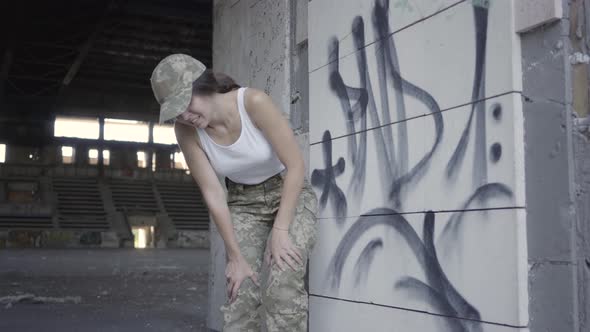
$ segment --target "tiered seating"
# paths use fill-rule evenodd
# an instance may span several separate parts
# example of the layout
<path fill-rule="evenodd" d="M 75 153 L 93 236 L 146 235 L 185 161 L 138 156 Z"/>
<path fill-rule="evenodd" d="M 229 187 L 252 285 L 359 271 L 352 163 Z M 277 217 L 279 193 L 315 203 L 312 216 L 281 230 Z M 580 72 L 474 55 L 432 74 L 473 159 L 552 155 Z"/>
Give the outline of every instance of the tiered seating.
<path fill-rule="evenodd" d="M 45 190 L 49 190 L 53 193 L 45 193 L 45 197 L 55 197 L 55 201 L 44 201 L 39 213 L 27 213 L 28 215 L 20 215 L 7 208 L 0 210 L 0 229 L 56 229 L 91 230 L 102 231 L 111 229 L 107 211 L 112 212 L 111 199 L 115 210 L 127 214 L 137 214 L 154 215 L 162 213 L 166 213 L 177 230 L 209 230 L 209 214 L 198 187 L 192 182 L 181 179 L 164 179 L 155 177 L 146 179 L 123 179 L 116 177 L 99 178 L 87 176 L 63 176 L 52 175 L 44 179 L 46 186 Z M 12 182 L 16 177 L 11 177 Z M 104 184 L 104 190 L 100 187 Z M 107 201 L 103 201 L 103 195 Z"/>
<path fill-rule="evenodd" d="M 57 195 L 57 207 L 58 219 L 60 228 L 69 229 L 88 229 L 103 230 L 109 228 L 103 201 L 101 197 L 96 178 L 64 177 L 53 178 L 53 188 Z"/>
<path fill-rule="evenodd" d="M 130 180 L 112 179 L 109 186 L 111 191 L 114 204 L 117 210 L 125 212 L 136 212 L 150 214 L 154 214 L 160 212 L 154 193 L 152 183 L 151 181 L 141 180 Z"/>
<path fill-rule="evenodd" d="M 168 215 L 172 220 L 176 228 L 180 230 L 207 230 L 209 222 L 209 214 L 203 199 L 198 188 L 195 184 L 188 182 L 155 182 L 165 209 Z"/>
<path fill-rule="evenodd" d="M 19 229 L 49 229 L 53 228 L 51 216 L 20 216 L 0 215 L 0 229 L 5 228 L 18 230 Z"/>

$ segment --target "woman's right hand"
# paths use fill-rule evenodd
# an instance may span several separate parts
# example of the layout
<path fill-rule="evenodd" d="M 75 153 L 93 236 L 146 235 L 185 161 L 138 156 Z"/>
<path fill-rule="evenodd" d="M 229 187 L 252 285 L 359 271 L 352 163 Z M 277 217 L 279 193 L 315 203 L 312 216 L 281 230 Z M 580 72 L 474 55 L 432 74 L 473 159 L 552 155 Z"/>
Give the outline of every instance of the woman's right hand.
<path fill-rule="evenodd" d="M 244 256 L 240 256 L 236 258 L 229 258 L 227 264 L 225 273 L 227 281 L 228 286 L 227 287 L 228 296 L 230 300 L 230 303 L 234 302 L 237 297 L 238 291 L 240 287 L 242 282 L 247 278 L 251 278 L 256 286 L 260 286 L 256 275 L 250 266 L 243 257 Z"/>

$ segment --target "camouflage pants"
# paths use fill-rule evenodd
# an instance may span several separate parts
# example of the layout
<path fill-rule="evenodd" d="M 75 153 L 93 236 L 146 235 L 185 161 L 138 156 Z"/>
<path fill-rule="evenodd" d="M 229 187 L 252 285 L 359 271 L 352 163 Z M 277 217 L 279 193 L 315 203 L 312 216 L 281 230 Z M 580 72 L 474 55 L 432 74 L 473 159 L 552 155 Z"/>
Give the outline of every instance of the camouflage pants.
<path fill-rule="evenodd" d="M 263 263 L 264 255 L 276 214 L 280 203 L 283 177 L 277 175 L 258 185 L 242 185 L 226 180 L 228 188 L 228 202 L 236 235 L 242 254 L 259 277 L 260 287 L 256 286 L 249 277 L 241 284 L 236 301 L 221 307 L 224 318 L 224 331 L 287 331 L 291 332 L 307 331 L 308 297 L 304 284 L 308 256 L 314 246 L 316 238 L 316 224 L 317 202 L 316 196 L 307 180 L 298 198 L 293 221 L 290 225 L 289 234 L 292 243 L 300 252 L 304 259 L 304 264 L 295 271 L 289 267 L 283 272 L 274 264 L 270 268 Z"/>

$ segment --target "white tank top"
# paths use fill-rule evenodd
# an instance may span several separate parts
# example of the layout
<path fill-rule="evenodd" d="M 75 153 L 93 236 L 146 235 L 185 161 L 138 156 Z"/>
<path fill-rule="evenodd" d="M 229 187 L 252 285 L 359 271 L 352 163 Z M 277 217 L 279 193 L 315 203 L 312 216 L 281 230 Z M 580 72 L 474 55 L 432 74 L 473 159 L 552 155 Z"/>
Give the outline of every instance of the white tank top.
<path fill-rule="evenodd" d="M 213 141 L 204 129 L 197 128 L 198 133 L 202 147 L 217 174 L 227 177 L 234 182 L 244 184 L 258 184 L 284 170 L 285 167 L 278 158 L 272 147 L 261 131 L 254 125 L 245 109 L 244 98 L 246 87 L 238 88 L 237 101 L 241 125 L 241 132 L 239 137 L 235 142 L 230 145 L 220 145 Z"/>

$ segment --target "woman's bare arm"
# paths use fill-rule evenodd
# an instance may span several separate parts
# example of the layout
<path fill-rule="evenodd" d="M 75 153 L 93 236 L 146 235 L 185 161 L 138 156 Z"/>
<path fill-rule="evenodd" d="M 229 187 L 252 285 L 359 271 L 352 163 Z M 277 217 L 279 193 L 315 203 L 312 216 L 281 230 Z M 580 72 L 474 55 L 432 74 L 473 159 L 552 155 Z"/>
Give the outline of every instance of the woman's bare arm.
<path fill-rule="evenodd" d="M 287 170 L 284 178 L 284 182 L 279 210 L 277 214 L 275 226 L 282 229 L 288 229 L 291 222 L 294 216 L 294 210 L 303 185 L 305 169 L 303 157 L 289 124 L 275 105 L 270 97 L 260 90 L 249 88 L 246 92 L 245 105 L 249 115 L 257 126 L 263 133 L 273 148 L 279 159 L 285 166 Z"/>
<path fill-rule="evenodd" d="M 211 165 L 204 152 L 197 142 L 195 130 L 193 127 L 177 122 L 174 128 L 177 140 L 190 170 L 192 176 L 198 185 L 220 234 L 224 241 L 227 254 L 229 259 L 241 257 L 241 255 L 232 224 L 231 217 L 223 189 Z"/>

